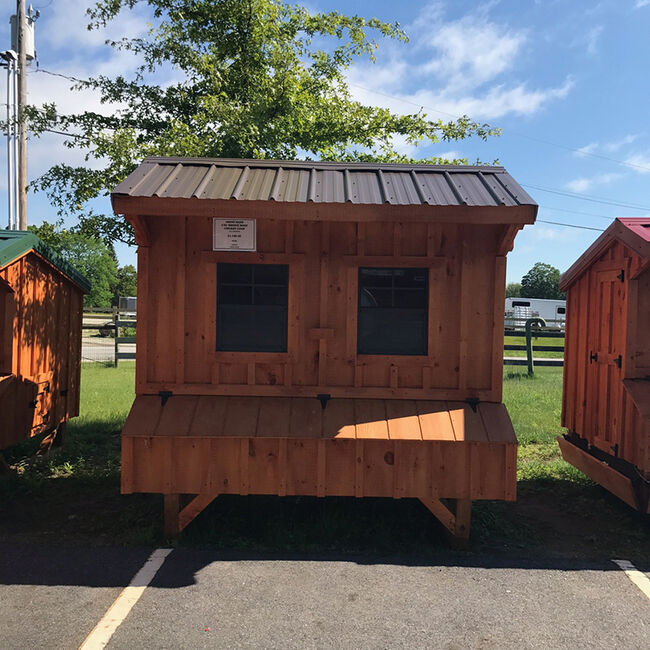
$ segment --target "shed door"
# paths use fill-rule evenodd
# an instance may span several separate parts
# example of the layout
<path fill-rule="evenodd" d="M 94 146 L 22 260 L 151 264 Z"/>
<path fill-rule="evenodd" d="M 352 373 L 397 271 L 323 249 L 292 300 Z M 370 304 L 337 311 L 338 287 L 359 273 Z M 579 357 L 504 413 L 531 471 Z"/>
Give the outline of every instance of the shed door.
<path fill-rule="evenodd" d="M 591 292 L 592 309 L 590 318 L 588 388 L 591 403 L 590 414 L 590 429 L 593 433 L 596 446 L 605 451 L 616 455 L 621 436 L 621 406 L 626 316 L 627 272 L 624 263 L 614 269 L 610 261 L 605 269 L 597 265 L 594 269 Z"/>

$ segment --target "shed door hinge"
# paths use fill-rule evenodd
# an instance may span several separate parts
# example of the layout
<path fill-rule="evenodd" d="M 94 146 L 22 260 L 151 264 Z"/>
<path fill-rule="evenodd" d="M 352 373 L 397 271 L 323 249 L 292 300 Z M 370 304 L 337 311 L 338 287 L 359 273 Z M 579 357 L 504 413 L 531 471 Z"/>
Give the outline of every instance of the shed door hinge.
<path fill-rule="evenodd" d="M 625 278 L 625 271 L 623 270 L 621 270 L 620 275 L 619 273 L 616 277 L 622 282 L 624 282 Z"/>
<path fill-rule="evenodd" d="M 615 358 L 613 362 L 619 369 L 622 367 L 622 355 L 619 354 L 618 357 Z"/>
<path fill-rule="evenodd" d="M 594 362 L 597 362 L 598 358 L 598 353 L 596 352 L 590 352 L 590 355 L 589 360 L 590 364 Z"/>
<path fill-rule="evenodd" d="M 174 395 L 172 391 L 159 391 L 158 395 L 161 399 L 161 406 L 163 406 L 164 407 L 170 397 Z"/>

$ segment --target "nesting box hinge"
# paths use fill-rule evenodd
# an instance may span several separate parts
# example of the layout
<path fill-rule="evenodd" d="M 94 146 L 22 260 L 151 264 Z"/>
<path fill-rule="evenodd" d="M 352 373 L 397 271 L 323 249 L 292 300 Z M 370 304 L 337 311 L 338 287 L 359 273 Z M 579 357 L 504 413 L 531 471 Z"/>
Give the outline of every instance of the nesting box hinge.
<path fill-rule="evenodd" d="M 331 398 L 331 394 L 319 394 L 315 397 L 320 401 L 323 411 L 326 407 L 328 402 Z"/>
<path fill-rule="evenodd" d="M 622 366 L 622 355 L 619 354 L 614 360 L 614 364 L 620 369 Z"/>
<path fill-rule="evenodd" d="M 478 398 L 468 398 L 464 400 L 472 409 L 476 414 L 477 411 L 477 407 L 480 401 Z"/>
<path fill-rule="evenodd" d="M 622 282 L 624 282 L 625 278 L 625 271 L 623 270 L 621 270 L 620 275 L 619 273 L 616 277 Z"/>
<path fill-rule="evenodd" d="M 169 398 L 173 395 L 173 391 L 159 391 L 158 395 L 161 399 L 161 406 L 165 406 L 165 405 Z"/>
<path fill-rule="evenodd" d="M 616 458 L 618 457 L 618 454 L 619 446 L 617 442 L 615 445 L 610 447 L 610 448 L 613 452 L 613 453 Z"/>

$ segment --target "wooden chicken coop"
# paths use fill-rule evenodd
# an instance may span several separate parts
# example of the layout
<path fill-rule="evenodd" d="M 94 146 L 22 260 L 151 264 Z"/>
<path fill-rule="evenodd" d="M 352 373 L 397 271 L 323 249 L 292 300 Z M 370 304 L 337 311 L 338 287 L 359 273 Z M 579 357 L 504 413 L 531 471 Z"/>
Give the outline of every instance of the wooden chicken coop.
<path fill-rule="evenodd" d="M 88 281 L 32 233 L 25 231 L 0 230 L 0 450 L 27 437 L 47 432 L 52 434 L 50 443 L 70 417 L 78 415 L 79 408 L 82 308 L 83 294 L 89 291 Z"/>
<path fill-rule="evenodd" d="M 133 225 L 139 249 L 136 399 L 122 433 L 122 491 L 164 493 L 167 532 L 176 534 L 218 494 L 251 494 L 419 498 L 456 537 L 467 537 L 472 499 L 516 499 L 516 437 L 501 399 L 506 255 L 518 230 L 535 220 L 537 205 L 502 167 L 387 165 L 211 159 L 149 158 L 112 192 L 113 208 Z M 197 495 L 183 508 L 178 495 Z"/>
<path fill-rule="evenodd" d="M 650 474 L 650 218 L 622 218 L 615 221 L 561 278 L 560 288 L 567 293 L 567 314 L 562 422 L 569 434 L 558 439 L 565 459 L 631 506 L 643 512 L 649 512 Z"/>

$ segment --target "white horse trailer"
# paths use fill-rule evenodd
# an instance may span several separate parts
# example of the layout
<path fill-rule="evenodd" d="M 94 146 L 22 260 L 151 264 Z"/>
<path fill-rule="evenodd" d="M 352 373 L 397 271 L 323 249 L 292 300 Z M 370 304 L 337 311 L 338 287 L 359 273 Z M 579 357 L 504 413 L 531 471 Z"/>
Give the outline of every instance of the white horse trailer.
<path fill-rule="evenodd" d="M 525 326 L 525 322 L 528 318 L 539 317 L 544 319 L 549 327 L 556 327 L 563 331 L 565 327 L 566 307 L 566 300 L 510 297 L 505 299 L 505 324 L 506 328 L 519 328 Z"/>

